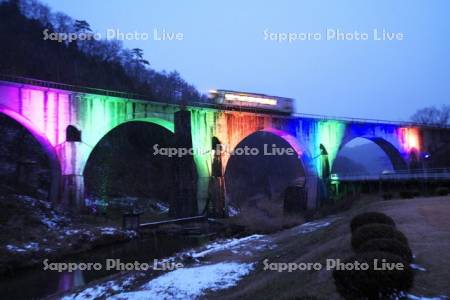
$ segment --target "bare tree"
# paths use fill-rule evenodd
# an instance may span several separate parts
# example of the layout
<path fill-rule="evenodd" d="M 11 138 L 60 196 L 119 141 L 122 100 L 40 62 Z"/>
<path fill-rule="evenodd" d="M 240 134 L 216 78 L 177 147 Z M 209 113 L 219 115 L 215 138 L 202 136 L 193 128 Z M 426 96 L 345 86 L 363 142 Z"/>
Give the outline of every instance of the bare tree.
<path fill-rule="evenodd" d="M 438 125 L 442 126 L 450 124 L 450 105 L 443 105 L 439 108 L 433 106 L 427 107 L 420 109 L 414 114 L 411 116 L 411 120 L 418 123 L 433 125 Z"/>

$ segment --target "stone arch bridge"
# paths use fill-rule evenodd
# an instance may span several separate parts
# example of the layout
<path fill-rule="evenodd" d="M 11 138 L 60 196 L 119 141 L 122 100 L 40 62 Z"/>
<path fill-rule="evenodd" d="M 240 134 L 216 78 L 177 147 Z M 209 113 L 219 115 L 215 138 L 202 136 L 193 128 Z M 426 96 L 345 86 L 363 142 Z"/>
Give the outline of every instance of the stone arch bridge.
<path fill-rule="evenodd" d="M 184 106 L 140 99 L 128 94 L 94 89 L 82 88 L 36 80 L 3 78 L 0 82 L 0 113 L 8 116 L 27 128 L 46 150 L 52 163 L 52 186 L 50 194 L 51 200 L 71 207 L 84 206 L 84 185 L 83 172 L 90 154 L 99 141 L 109 132 L 118 126 L 130 121 L 142 121 L 154 123 L 173 133 L 178 146 L 189 147 L 196 149 L 211 149 L 212 145 L 219 143 L 232 150 L 246 137 L 258 131 L 265 131 L 278 136 L 289 143 L 306 173 L 307 207 L 314 210 L 319 204 L 318 188 L 329 176 L 329 169 L 341 147 L 354 138 L 361 137 L 372 140 L 386 152 L 396 170 L 406 170 L 413 164 L 426 168 L 425 157 L 443 145 L 450 143 L 450 130 L 446 128 L 434 128 L 411 124 L 350 119 L 337 119 L 298 115 L 284 115 L 266 111 L 238 110 L 204 103 Z M 227 151 L 220 154 L 220 163 L 217 164 L 217 151 L 196 151 L 193 157 L 179 158 L 180 174 L 196 174 L 197 179 L 182 175 L 176 177 L 179 194 L 171 205 L 178 207 L 175 215 L 182 216 L 198 214 L 208 197 L 208 188 L 212 180 L 223 186 L 223 176 L 230 155 Z M 224 210 L 225 203 L 215 203 L 219 210 Z M 189 169 L 192 165 L 195 172 L 186 172 L 183 168 Z M 219 195 L 215 201 L 224 201 Z"/>

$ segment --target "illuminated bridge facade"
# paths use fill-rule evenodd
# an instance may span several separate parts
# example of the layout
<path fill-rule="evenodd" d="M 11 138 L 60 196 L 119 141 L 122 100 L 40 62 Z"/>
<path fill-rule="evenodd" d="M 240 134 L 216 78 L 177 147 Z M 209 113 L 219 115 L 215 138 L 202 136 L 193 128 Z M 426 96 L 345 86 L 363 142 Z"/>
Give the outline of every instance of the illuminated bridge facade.
<path fill-rule="evenodd" d="M 423 127 L 417 125 L 349 119 L 332 119 L 302 115 L 286 115 L 260 111 L 242 110 L 232 110 L 225 107 L 202 104 L 194 104 L 186 107 L 154 101 L 140 100 L 130 95 L 97 90 L 91 90 L 33 80 L 17 79 L 3 79 L 0 83 L 0 112 L 19 122 L 31 132 L 46 150 L 52 162 L 53 178 L 52 190 L 50 194 L 51 200 L 73 207 L 84 206 L 84 183 L 83 174 L 86 163 L 93 149 L 106 134 L 118 126 L 127 122 L 140 121 L 154 123 L 179 136 L 182 145 L 187 146 L 191 144 L 194 149 L 208 149 L 215 140 L 233 150 L 244 138 L 258 131 L 265 131 L 278 136 L 287 142 L 294 149 L 305 172 L 308 208 L 313 209 L 318 206 L 320 197 L 319 189 L 329 177 L 330 169 L 338 152 L 345 144 L 358 137 L 369 139 L 381 147 L 390 159 L 395 170 L 408 170 L 412 164 L 424 167 L 424 159 L 436 149 L 450 143 L 450 129 Z M 199 151 L 193 156 L 197 176 L 203 180 L 196 180 L 191 208 L 199 211 L 207 198 L 210 181 L 203 179 L 221 177 L 226 170 L 229 154 L 224 153 L 221 158 L 221 170 L 214 172 L 214 156 L 211 151 L 203 153 Z M 192 212 L 183 215 L 196 214 Z"/>

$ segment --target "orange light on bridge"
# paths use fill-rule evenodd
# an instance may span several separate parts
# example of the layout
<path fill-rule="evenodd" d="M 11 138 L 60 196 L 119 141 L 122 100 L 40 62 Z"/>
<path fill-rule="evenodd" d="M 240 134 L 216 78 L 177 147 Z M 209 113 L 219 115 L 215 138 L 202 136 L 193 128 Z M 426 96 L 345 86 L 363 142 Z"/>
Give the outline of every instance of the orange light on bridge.
<path fill-rule="evenodd" d="M 420 138 L 419 129 L 417 128 L 400 128 L 400 136 L 402 147 L 408 152 L 410 152 L 414 150 L 416 151 L 420 151 Z"/>

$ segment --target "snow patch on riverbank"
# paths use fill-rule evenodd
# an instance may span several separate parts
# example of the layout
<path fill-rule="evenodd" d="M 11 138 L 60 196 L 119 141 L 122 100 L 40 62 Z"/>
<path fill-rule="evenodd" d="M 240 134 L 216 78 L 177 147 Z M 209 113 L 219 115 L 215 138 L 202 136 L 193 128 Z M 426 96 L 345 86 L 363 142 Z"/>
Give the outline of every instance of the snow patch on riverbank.
<path fill-rule="evenodd" d="M 229 250 L 236 254 L 245 247 L 247 250 L 252 248 L 248 247 L 251 242 L 257 241 L 268 242 L 264 235 L 253 235 L 241 238 L 237 238 L 229 239 L 211 243 L 207 245 L 205 250 L 198 252 L 192 252 L 188 254 L 194 258 L 201 258 L 216 252 L 220 251 Z M 257 249 L 261 250 L 261 244 Z"/>
<path fill-rule="evenodd" d="M 428 297 L 416 296 L 411 294 L 407 294 L 407 299 L 412 300 L 447 300 L 450 298 L 442 295 L 433 297 Z"/>
<path fill-rule="evenodd" d="M 77 293 L 65 296 L 60 300 L 92 300 L 97 298 L 110 296 L 112 294 L 116 293 L 121 292 L 132 284 L 135 279 L 134 275 L 129 277 L 125 279 L 122 283 L 117 283 L 119 282 L 113 280 L 91 287 L 85 289 Z"/>
<path fill-rule="evenodd" d="M 294 228 L 299 234 L 303 234 L 310 233 L 322 228 L 327 227 L 332 224 L 331 223 L 330 221 L 318 221 L 316 222 L 308 222 L 298 226 Z"/>
<path fill-rule="evenodd" d="M 178 269 L 158 277 L 143 285 L 139 291 L 118 294 L 108 298 L 109 300 L 130 299 L 195 299 L 201 296 L 207 291 L 215 291 L 232 287 L 243 277 L 249 274 L 253 269 L 255 264 L 249 263 L 222 262 L 220 263 L 188 268 Z"/>
<path fill-rule="evenodd" d="M 121 291 L 122 287 L 118 285 L 113 281 L 108 281 L 106 283 L 92 287 L 84 289 L 84 290 L 78 293 L 66 296 L 61 299 L 64 300 L 86 300 L 95 299 L 100 297 L 104 297 L 106 293 L 108 290 L 116 292 Z"/>
<path fill-rule="evenodd" d="M 196 299 L 210 292 L 229 288 L 236 285 L 243 277 L 248 275 L 255 267 L 257 263 L 253 261 L 247 262 L 226 261 L 212 263 L 207 257 L 218 254 L 220 258 L 226 250 L 231 252 L 234 260 L 244 257 L 248 261 L 250 257 L 258 252 L 278 247 L 270 235 L 254 234 L 246 237 L 226 239 L 212 242 L 199 248 L 181 252 L 169 258 L 158 260 L 158 265 L 173 262 L 190 260 L 192 266 L 174 270 L 159 276 L 142 285 L 133 291 L 127 291 L 126 287 L 132 285 L 127 285 L 124 280 L 120 289 L 118 284 L 106 283 L 86 289 L 72 297 L 62 299 L 82 299 L 82 300 L 108 297 L 112 300 L 129 299 Z M 295 235 L 309 233 L 328 226 L 333 222 L 330 220 L 325 221 L 309 222 L 291 229 Z"/>

